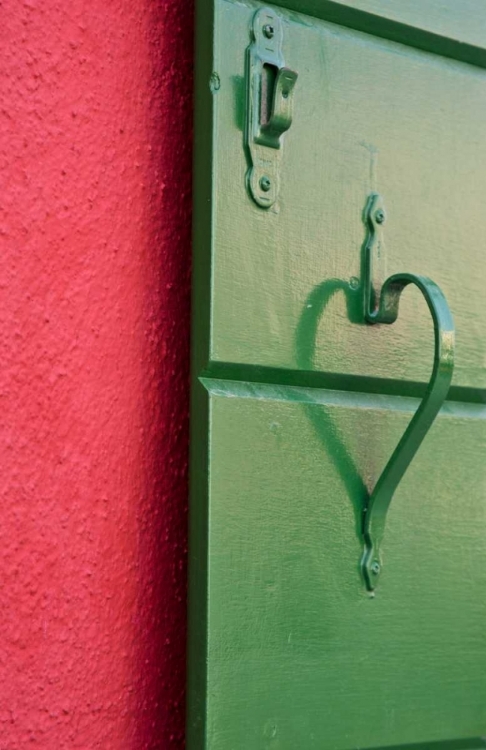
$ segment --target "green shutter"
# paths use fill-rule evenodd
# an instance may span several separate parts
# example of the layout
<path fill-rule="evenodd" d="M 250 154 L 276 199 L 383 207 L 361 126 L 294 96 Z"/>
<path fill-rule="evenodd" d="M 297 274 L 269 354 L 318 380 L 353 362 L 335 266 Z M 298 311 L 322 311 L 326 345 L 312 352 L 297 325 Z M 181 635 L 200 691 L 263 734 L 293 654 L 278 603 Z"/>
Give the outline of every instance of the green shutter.
<path fill-rule="evenodd" d="M 486 6 L 475 1 L 281 0 L 279 6 L 223 0 L 199 0 L 197 11 L 192 422 L 191 454 L 188 750 L 353 750 L 357 748 L 424 748 L 476 750 L 486 732 L 486 250 Z M 434 330 L 427 305 L 418 288 L 406 287 L 396 323 L 371 325 L 365 321 L 363 259 L 371 233 L 366 211 L 375 195 L 382 195 L 387 217 L 374 271 L 378 282 L 393 274 L 418 274 L 432 279 L 442 290 L 454 318 L 456 337 L 454 377 L 449 395 L 392 497 L 381 547 L 382 573 L 375 593 L 367 589 L 360 565 L 363 552 L 363 508 L 423 396 L 432 371 Z M 280 149 L 250 151 L 248 83 L 254 16 L 263 7 L 276 15 L 283 39 L 277 66 L 296 72 L 291 126 L 279 137 Z M 257 204 L 247 180 L 255 159 L 267 168 L 277 195 L 268 209 Z"/>

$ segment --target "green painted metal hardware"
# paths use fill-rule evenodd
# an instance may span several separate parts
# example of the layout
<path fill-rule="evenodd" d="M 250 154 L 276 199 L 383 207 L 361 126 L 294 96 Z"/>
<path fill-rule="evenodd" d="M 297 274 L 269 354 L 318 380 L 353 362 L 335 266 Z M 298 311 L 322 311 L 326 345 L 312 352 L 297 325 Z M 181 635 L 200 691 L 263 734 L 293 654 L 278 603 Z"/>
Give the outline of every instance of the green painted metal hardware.
<path fill-rule="evenodd" d="M 380 278 L 384 257 L 383 226 L 387 217 L 380 194 L 371 194 L 365 214 L 369 231 L 364 250 L 364 275 L 363 284 L 365 321 L 370 324 L 393 324 L 397 318 L 401 293 L 407 285 L 414 284 L 419 288 L 426 300 L 433 320 L 435 344 L 434 362 L 431 378 L 424 397 L 377 482 L 364 510 L 363 529 L 365 549 L 362 561 L 362 568 L 367 588 L 371 591 L 375 590 L 382 568 L 380 546 L 384 534 L 387 512 L 396 489 L 437 415 L 447 396 L 453 373 L 455 336 L 453 319 L 446 300 L 440 288 L 429 278 L 407 273 L 393 274 L 382 283 Z"/>
<path fill-rule="evenodd" d="M 282 54 L 283 28 L 281 20 L 273 10 L 264 7 L 255 14 L 252 26 L 252 34 L 253 40 L 248 49 L 248 69 L 247 73 L 248 103 L 246 139 L 252 165 L 248 175 L 248 183 L 251 194 L 257 204 L 267 209 L 274 204 L 278 196 L 279 184 L 279 170 L 282 149 L 281 136 L 290 127 L 292 120 L 293 91 L 298 74 L 285 66 Z"/>

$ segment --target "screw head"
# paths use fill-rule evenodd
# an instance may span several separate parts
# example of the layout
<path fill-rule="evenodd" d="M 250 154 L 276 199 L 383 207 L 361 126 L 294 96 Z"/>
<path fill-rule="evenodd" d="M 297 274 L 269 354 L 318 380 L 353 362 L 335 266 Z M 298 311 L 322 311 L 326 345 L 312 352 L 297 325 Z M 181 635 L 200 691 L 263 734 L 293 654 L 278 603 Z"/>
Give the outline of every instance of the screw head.
<path fill-rule="evenodd" d="M 273 37 L 275 33 L 275 29 L 273 25 L 269 24 L 265 24 L 262 29 L 264 36 L 269 39 L 273 38 Z"/>
<path fill-rule="evenodd" d="M 374 575 L 378 575 L 380 573 L 381 567 L 379 562 L 375 560 L 371 565 L 370 567 L 371 571 Z"/>
<path fill-rule="evenodd" d="M 384 223 L 385 219 L 385 214 L 383 210 L 379 209 L 375 214 L 375 221 L 379 224 L 380 224 Z"/>
<path fill-rule="evenodd" d="M 260 180 L 259 185 L 260 183 L 260 188 L 265 192 L 269 192 L 271 188 L 271 181 L 269 177 L 267 176 L 263 176 Z"/>

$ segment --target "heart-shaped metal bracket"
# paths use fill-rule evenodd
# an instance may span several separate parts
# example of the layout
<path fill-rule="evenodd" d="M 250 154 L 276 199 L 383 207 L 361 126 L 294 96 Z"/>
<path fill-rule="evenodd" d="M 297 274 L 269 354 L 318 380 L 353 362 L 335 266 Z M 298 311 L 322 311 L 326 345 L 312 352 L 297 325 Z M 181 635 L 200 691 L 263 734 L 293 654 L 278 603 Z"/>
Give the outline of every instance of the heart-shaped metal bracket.
<path fill-rule="evenodd" d="M 381 195 L 371 194 L 366 211 L 366 218 L 368 226 L 368 237 L 365 245 L 363 289 L 364 293 L 364 316 L 367 323 L 372 324 L 382 323 L 391 324 L 397 320 L 401 293 L 407 285 L 413 284 L 419 288 L 426 300 L 433 320 L 435 344 L 433 370 L 425 395 L 377 482 L 364 509 L 363 524 L 363 535 L 365 547 L 361 565 L 367 589 L 374 592 L 382 569 L 380 547 L 384 534 L 387 512 L 396 489 L 437 415 L 448 393 L 453 371 L 455 335 L 453 319 L 446 300 L 440 288 L 430 278 L 406 273 L 395 274 L 386 279 L 380 289 L 380 281 L 373 283 L 374 264 L 384 257 L 383 225 L 387 219 Z"/>

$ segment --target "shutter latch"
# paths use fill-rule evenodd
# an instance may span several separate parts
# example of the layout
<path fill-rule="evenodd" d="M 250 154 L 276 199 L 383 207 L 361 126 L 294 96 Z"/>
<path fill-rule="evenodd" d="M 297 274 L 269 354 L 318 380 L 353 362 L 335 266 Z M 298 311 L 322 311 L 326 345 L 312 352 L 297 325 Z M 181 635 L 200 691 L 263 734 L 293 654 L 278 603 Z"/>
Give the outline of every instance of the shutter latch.
<path fill-rule="evenodd" d="M 282 54 L 283 28 L 282 22 L 273 10 L 264 7 L 255 14 L 252 26 L 252 36 L 253 40 L 248 49 L 247 68 L 247 87 L 248 93 L 247 108 L 246 141 L 251 162 L 248 178 L 249 190 L 256 203 L 261 207 L 268 208 L 274 204 L 277 198 L 279 189 L 279 171 L 282 152 L 282 134 L 289 129 L 292 122 L 293 91 L 298 74 L 285 66 Z"/>

